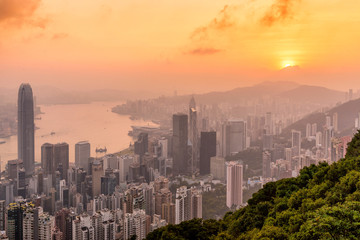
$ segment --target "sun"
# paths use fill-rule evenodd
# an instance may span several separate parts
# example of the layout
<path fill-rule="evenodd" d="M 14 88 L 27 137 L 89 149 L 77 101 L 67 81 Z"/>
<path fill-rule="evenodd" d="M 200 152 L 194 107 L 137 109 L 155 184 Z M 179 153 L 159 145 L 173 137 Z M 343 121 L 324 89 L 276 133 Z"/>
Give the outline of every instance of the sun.
<path fill-rule="evenodd" d="M 282 64 L 282 68 L 285 68 L 295 66 L 295 65 L 294 61 L 288 60 L 287 61 L 283 61 Z"/>

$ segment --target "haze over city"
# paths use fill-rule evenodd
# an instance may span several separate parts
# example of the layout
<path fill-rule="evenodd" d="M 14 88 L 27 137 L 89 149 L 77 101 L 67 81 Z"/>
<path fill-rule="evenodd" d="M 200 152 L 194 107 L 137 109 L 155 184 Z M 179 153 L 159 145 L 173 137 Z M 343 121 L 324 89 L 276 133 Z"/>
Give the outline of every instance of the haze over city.
<path fill-rule="evenodd" d="M 0 240 L 162 240 L 175 239 L 179 240 L 336 239 L 360 239 L 360 30 L 360 0 L 214 0 L 210 1 L 142 0 L 0 0 Z"/>

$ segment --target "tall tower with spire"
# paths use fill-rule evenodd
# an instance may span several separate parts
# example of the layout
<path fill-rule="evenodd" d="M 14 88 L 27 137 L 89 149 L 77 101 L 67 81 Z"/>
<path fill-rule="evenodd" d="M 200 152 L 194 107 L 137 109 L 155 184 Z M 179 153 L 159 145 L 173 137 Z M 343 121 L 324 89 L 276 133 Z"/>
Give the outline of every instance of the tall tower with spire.
<path fill-rule="evenodd" d="M 34 164 L 35 166 L 34 157 L 34 115 L 33 94 L 31 86 L 26 83 L 20 86 L 18 94 L 18 159 L 22 160 L 24 165 L 25 171 L 26 176 L 31 176 L 34 172 Z"/>
<path fill-rule="evenodd" d="M 193 96 L 192 97 L 189 104 L 189 139 L 192 144 L 191 163 L 189 163 L 191 173 L 194 174 L 199 167 L 199 152 L 198 150 L 199 146 L 198 142 L 199 136 L 198 138 L 197 119 L 197 113 L 195 100 Z"/>

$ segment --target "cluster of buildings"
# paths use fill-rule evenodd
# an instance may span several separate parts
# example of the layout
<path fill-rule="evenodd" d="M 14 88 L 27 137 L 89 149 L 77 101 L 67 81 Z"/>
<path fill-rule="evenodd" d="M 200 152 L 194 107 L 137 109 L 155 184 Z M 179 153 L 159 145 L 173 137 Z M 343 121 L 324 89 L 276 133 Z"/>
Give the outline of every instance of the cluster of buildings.
<path fill-rule="evenodd" d="M 9 161 L 5 173 L 0 182 L 0 230 L 2 239 L 130 239 L 135 236 L 139 239 L 144 239 L 149 232 L 168 224 L 176 224 L 195 218 L 201 218 L 203 212 L 202 193 L 210 189 L 200 184 L 192 187 L 182 186 L 170 187 L 178 183 L 177 178 L 187 179 L 193 183 L 207 175 L 211 181 L 226 185 L 226 206 L 231 209 L 240 207 L 247 203 L 244 199 L 244 189 L 257 188 L 270 181 L 296 176 L 303 167 L 323 161 L 334 162 L 344 156 L 350 137 L 335 138 L 338 127 L 338 114 L 326 117 L 326 125 L 318 127 L 316 123 L 308 123 L 304 132 L 293 130 L 289 142 L 277 140 L 288 123 L 268 112 L 262 115 L 257 114 L 238 119 L 218 117 L 221 111 L 216 106 L 196 108 L 195 98 L 191 98 L 187 110 L 172 115 L 172 127 L 158 131 L 142 129 L 136 132 L 134 144 L 124 151 L 95 158 L 91 156 L 90 142 L 82 141 L 75 144 L 75 163 L 69 163 L 69 145 L 65 143 L 46 143 L 41 146 L 41 165 L 34 162 L 34 111 L 32 91 L 30 85 L 24 84 L 19 88 L 18 105 L 18 159 Z M 251 174 L 247 181 L 243 178 L 249 166 L 243 163 L 253 159 L 238 159 L 234 161 L 225 161 L 230 157 L 250 148 L 261 152 L 261 169 L 249 169 L 260 174 Z M 303 147 L 304 140 L 316 142 L 312 147 Z"/>
<path fill-rule="evenodd" d="M 172 193 L 168 184 L 172 184 L 166 176 L 170 177 L 181 174 L 188 174 L 199 172 L 200 158 L 207 163 L 216 152 L 216 138 L 207 136 L 203 137 L 204 144 L 213 144 L 213 150 L 203 147 L 201 151 L 189 148 L 192 144 L 188 135 L 187 115 L 174 115 L 174 134 L 149 139 L 149 133 L 140 133 L 135 142 L 128 150 L 113 154 L 108 154 L 100 158 L 92 158 L 90 142 L 82 141 L 75 144 L 75 164 L 69 163 L 69 145 L 65 143 L 46 143 L 41 146 L 41 165 L 34 162 L 34 112 L 32 90 L 29 84 L 22 84 L 19 90 L 18 103 L 18 159 L 9 161 L 0 182 L 0 223 L 1 239 L 130 239 L 135 236 L 139 239 L 144 239 L 149 232 L 167 224 L 177 224 L 183 221 L 202 217 L 202 188 L 179 186 Z M 196 142 L 198 137 L 196 128 L 191 128 L 191 138 Z M 210 167 L 205 165 L 204 172 L 209 173 Z"/>

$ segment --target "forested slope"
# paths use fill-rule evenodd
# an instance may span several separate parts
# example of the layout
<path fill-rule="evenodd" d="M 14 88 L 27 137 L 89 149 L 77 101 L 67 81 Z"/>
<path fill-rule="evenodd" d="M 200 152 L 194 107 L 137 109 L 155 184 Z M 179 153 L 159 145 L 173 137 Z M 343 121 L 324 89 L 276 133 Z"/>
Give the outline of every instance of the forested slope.
<path fill-rule="evenodd" d="M 284 179 L 266 184 L 263 189 L 259 190 L 248 202 L 248 206 L 232 213 L 227 213 L 220 221 L 195 219 L 176 225 L 170 225 L 156 230 L 147 236 L 148 240 L 157 239 L 360 239 L 360 132 L 358 132 L 350 143 L 346 157 L 338 162 L 331 165 L 324 163 L 307 167 L 301 170 L 300 176 L 296 178 Z"/>

